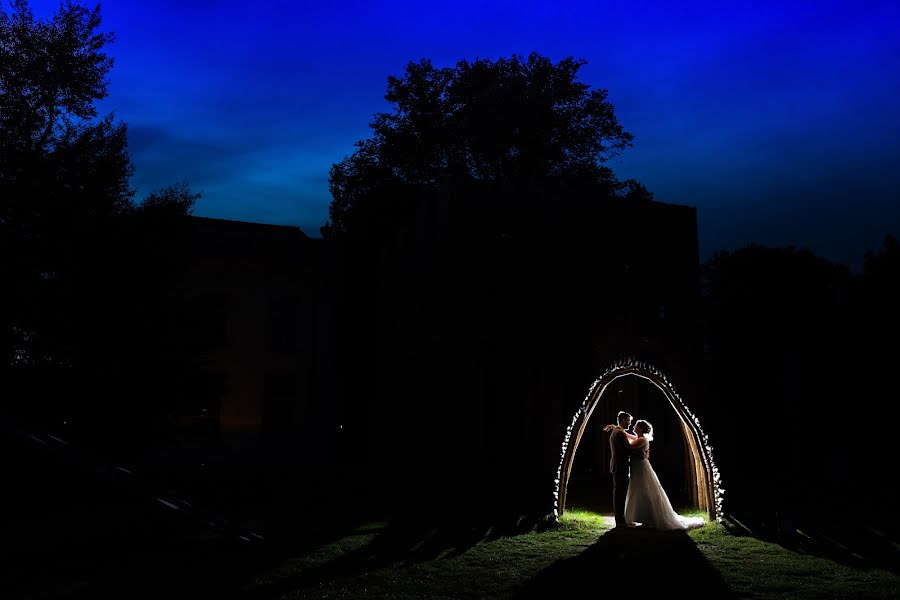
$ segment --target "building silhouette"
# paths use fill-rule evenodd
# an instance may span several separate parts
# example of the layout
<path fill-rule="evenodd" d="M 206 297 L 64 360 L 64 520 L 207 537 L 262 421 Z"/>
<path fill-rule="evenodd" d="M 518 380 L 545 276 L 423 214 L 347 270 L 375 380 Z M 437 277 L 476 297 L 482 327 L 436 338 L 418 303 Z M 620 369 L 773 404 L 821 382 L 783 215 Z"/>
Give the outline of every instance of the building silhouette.
<path fill-rule="evenodd" d="M 309 238 L 296 228 L 191 217 L 186 233 L 184 269 L 172 293 L 182 300 L 176 338 L 190 362 L 176 417 L 177 439 L 255 461 L 358 469 L 390 497 L 440 497 L 459 504 L 472 492 L 533 508 L 546 501 L 566 426 L 595 378 L 618 357 L 633 356 L 651 363 L 669 376 L 695 411 L 703 408 L 698 303 L 698 256 L 695 208 L 655 202 L 596 197 L 588 191 L 481 184 L 454 184 L 432 191 L 398 191 L 382 198 L 384 210 L 360 232 L 333 240 Z M 602 441 L 578 460 L 596 467 L 604 462 Z"/>
<path fill-rule="evenodd" d="M 555 471 L 566 426 L 595 378 L 620 356 L 634 356 L 654 364 L 669 376 L 696 411 L 702 404 L 696 211 L 693 207 L 601 197 L 579 190 L 464 183 L 429 193 L 398 194 L 384 199 L 391 214 L 354 248 L 338 250 L 346 267 L 340 294 L 353 300 L 354 325 L 337 338 L 339 347 L 353 347 L 353 355 L 340 363 L 355 375 L 341 378 L 348 443 L 361 442 L 360 451 L 383 475 L 384 484 L 403 493 L 425 493 L 462 502 L 473 489 L 491 497 L 507 495 L 510 503 L 544 502 Z"/>
<path fill-rule="evenodd" d="M 328 283 L 327 256 L 323 251 L 323 240 L 311 239 L 295 227 L 191 217 L 183 237 L 184 263 L 171 292 L 179 309 L 175 317 L 173 343 L 181 348 L 189 366 L 176 410 L 175 425 L 179 439 L 214 446 L 219 442 L 252 458 L 318 465 L 329 461 L 334 375 L 334 292 Z"/>

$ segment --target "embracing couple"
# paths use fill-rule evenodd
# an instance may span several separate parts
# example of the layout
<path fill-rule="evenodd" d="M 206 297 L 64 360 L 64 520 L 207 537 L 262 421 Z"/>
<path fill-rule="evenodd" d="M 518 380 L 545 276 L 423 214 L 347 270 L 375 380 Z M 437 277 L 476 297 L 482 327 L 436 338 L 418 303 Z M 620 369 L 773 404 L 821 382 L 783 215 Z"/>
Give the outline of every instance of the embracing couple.
<path fill-rule="evenodd" d="M 660 530 L 683 530 L 704 525 L 705 519 L 682 517 L 674 511 L 649 461 L 649 443 L 653 440 L 651 423 L 639 419 L 635 424 L 633 434 L 628 432 L 633 416 L 621 410 L 617 418 L 618 424 L 604 427 L 605 432 L 612 432 L 610 438 L 611 459 L 610 470 L 613 475 L 613 499 L 616 527 L 633 527 L 638 526 Z"/>

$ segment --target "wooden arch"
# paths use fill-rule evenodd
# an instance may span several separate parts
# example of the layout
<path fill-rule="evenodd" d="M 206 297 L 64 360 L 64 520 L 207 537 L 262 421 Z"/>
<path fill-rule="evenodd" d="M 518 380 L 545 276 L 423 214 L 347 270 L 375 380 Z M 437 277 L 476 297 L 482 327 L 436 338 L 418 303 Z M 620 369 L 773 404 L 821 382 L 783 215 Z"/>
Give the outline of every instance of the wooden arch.
<path fill-rule="evenodd" d="M 708 512 L 710 521 L 721 519 L 723 515 L 723 490 L 720 486 L 720 474 L 713 460 L 712 449 L 708 442 L 708 436 L 703 432 L 698 419 L 687 407 L 663 374 L 650 365 L 628 358 L 613 364 L 592 384 L 587 395 L 568 426 L 562 445 L 560 463 L 556 473 L 553 516 L 556 521 L 565 509 L 567 486 L 577 448 L 589 419 L 608 387 L 617 379 L 628 376 L 637 376 L 654 384 L 665 396 L 679 418 L 686 445 L 690 451 L 691 480 L 696 484 L 692 487 L 692 500 L 702 510 Z"/>

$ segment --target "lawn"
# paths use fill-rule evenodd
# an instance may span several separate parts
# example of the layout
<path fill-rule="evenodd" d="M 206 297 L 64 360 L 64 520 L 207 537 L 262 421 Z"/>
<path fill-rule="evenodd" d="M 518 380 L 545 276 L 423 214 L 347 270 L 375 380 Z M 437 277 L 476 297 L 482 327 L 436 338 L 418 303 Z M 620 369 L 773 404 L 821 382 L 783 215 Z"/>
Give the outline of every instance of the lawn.
<path fill-rule="evenodd" d="M 698 594 L 710 598 L 898 598 L 898 577 L 887 571 L 846 566 L 823 558 L 797 553 L 754 537 L 733 535 L 716 522 L 688 533 L 611 529 L 611 518 L 587 511 L 571 509 L 563 516 L 559 527 L 511 533 L 492 529 L 463 531 L 458 526 L 450 537 L 435 529 L 422 536 L 393 536 L 386 523 L 371 523 L 312 551 L 284 561 L 255 578 L 243 591 L 253 598 L 548 598 L 571 594 L 601 596 L 635 593 Z"/>

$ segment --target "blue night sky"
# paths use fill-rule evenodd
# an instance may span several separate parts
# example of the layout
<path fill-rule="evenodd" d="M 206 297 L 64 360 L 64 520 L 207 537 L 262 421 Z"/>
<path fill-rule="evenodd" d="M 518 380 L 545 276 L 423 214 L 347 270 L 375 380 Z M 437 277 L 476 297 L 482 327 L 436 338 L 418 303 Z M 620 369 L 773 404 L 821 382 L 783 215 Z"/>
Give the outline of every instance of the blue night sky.
<path fill-rule="evenodd" d="M 344 2 L 113 1 L 103 4 L 104 30 L 117 33 L 109 97 L 99 107 L 128 123 L 138 195 L 186 178 L 203 196 L 195 215 L 295 225 L 314 237 L 328 215 L 328 167 L 353 151 L 353 142 L 368 136 L 372 113 L 390 109 L 383 98 L 388 74 L 400 75 L 408 61 L 429 57 L 436 66 L 452 66 L 458 59 L 493 58 L 537 51 L 557 60 L 570 55 L 588 60 L 581 78 L 594 87 L 608 89 L 622 125 L 635 135 L 635 146 L 610 163 L 619 176 L 639 178 L 662 201 L 697 206 L 702 259 L 723 247 L 737 248 L 749 242 L 806 247 L 828 258 L 858 267 L 864 250 L 879 246 L 886 232 L 900 235 L 900 3 L 894 2 L 546 2 Z M 49 15 L 56 2 L 32 1 L 38 16 Z"/>

